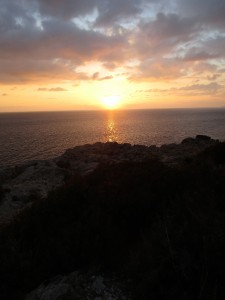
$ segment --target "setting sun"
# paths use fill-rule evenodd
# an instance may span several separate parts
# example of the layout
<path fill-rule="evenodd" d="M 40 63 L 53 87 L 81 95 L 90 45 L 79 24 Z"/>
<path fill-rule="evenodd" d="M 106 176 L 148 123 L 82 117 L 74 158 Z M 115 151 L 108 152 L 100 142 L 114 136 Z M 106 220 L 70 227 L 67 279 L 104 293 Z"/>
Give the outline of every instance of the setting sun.
<path fill-rule="evenodd" d="M 120 97 L 115 95 L 111 95 L 110 96 L 106 96 L 102 99 L 102 103 L 103 105 L 106 109 L 112 109 L 110 110 L 118 108 L 120 99 Z"/>

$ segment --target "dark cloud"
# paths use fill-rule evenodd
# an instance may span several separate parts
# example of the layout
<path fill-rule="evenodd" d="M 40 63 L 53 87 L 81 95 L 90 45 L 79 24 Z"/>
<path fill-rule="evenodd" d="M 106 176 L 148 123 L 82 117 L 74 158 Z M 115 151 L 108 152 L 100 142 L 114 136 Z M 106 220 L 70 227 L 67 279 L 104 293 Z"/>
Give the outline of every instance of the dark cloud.
<path fill-rule="evenodd" d="M 78 80 L 87 80 L 88 76 L 85 74 L 80 72 L 76 72 L 68 67 L 66 63 L 58 61 L 54 62 L 47 60 L 37 60 L 22 59 L 13 61 L 7 60 L 0 60 L 1 71 L 0 72 L 0 83 L 18 84 L 42 82 L 51 82 L 68 80 L 68 79 L 73 81 Z"/>
<path fill-rule="evenodd" d="M 190 0 L 188 1 L 184 0 L 180 0 L 182 1 L 177 1 L 179 9 L 184 14 L 193 16 L 197 19 L 202 23 L 208 25 L 221 26 L 225 26 L 225 1 L 223 0 Z"/>
<path fill-rule="evenodd" d="M 87 66 L 89 62 L 98 62 L 111 72 L 119 67 L 123 67 L 125 72 L 129 72 L 129 77 L 136 80 L 163 79 L 174 79 L 186 76 L 200 76 L 202 71 L 205 77 L 216 81 L 219 77 L 214 75 L 223 72 L 225 55 L 225 38 L 224 34 L 225 18 L 225 0 L 173 0 L 142 0 L 138 1 L 132 0 L 123 1 L 119 0 L 66 0 L 0 0 L 0 82 L 13 84 L 27 82 L 63 80 L 90 80 L 90 74 L 78 73 L 77 69 L 81 66 Z M 92 75 L 92 80 L 104 80 L 111 79 L 112 75 L 106 77 L 96 73 Z M 132 60 L 136 62 L 132 66 Z"/>
<path fill-rule="evenodd" d="M 186 40 L 189 35 L 193 33 L 198 27 L 192 18 L 181 18 L 178 14 L 174 13 L 172 13 L 166 14 L 161 12 L 157 14 L 156 19 L 147 23 L 142 24 L 141 28 L 145 33 L 147 37 L 152 38 L 159 39 L 178 38 L 181 40 Z"/>
<path fill-rule="evenodd" d="M 128 0 L 124 1 L 118 0 L 80 0 L 67 0 L 66 2 L 61 0 L 37 0 L 38 6 L 41 13 L 46 16 L 50 16 L 56 18 L 60 18 L 68 20 L 78 16 L 82 16 L 89 15 L 95 10 L 97 15 L 94 21 L 95 26 L 107 26 L 111 25 L 115 22 L 119 21 L 123 21 L 127 18 L 133 18 L 142 12 L 142 5 L 146 2 L 154 2 L 156 1 L 142 0 L 137 2 L 136 0 Z"/>
<path fill-rule="evenodd" d="M 100 26 L 102 27 L 111 25 L 116 22 L 119 21 L 126 19 L 133 18 L 137 15 L 141 13 L 141 9 L 140 5 L 142 1 L 137 2 L 136 0 L 128 0 L 124 1 L 118 0 L 111 0 L 107 1 L 102 1 L 102 5 L 98 7 L 99 13 L 99 15 L 95 23 L 95 25 Z"/>
<path fill-rule="evenodd" d="M 171 14 L 158 13 L 155 19 L 149 22 L 140 23 L 139 28 L 138 34 L 134 37 L 135 43 L 135 50 L 138 56 L 142 58 L 157 57 L 162 57 L 165 55 L 171 54 L 180 45 L 190 42 L 194 35 L 198 32 L 199 28 L 198 27 L 199 25 L 191 19 L 179 17 L 177 14 Z"/>
<path fill-rule="evenodd" d="M 218 53 L 218 57 L 223 58 L 225 58 L 225 51 L 224 53 L 225 45 L 225 37 L 223 32 L 219 32 L 219 31 L 215 33 L 212 36 L 208 37 L 206 41 L 202 42 L 202 47 L 203 49 L 207 49 L 208 52 L 214 53 Z"/>
<path fill-rule="evenodd" d="M 7 96 L 9 94 L 3 93 L 2 92 L 2 96 Z"/>
<path fill-rule="evenodd" d="M 201 49 L 202 50 L 200 50 L 196 48 L 192 48 L 186 53 L 184 58 L 183 59 L 187 61 L 200 61 L 205 60 L 214 59 L 220 56 L 219 54 L 215 53 L 209 53 Z"/>
<path fill-rule="evenodd" d="M 76 70 L 77 66 L 81 65 L 88 61 L 95 60 L 106 62 L 108 56 L 113 57 L 114 61 L 120 60 L 119 50 L 125 46 L 125 42 L 122 36 L 107 36 L 97 32 L 81 30 L 72 24 L 47 20 L 43 24 L 44 30 L 42 31 L 38 28 L 31 27 L 13 31 L 9 30 L 4 36 L 0 36 L 0 82 L 22 82 L 32 80 L 36 74 L 37 79 L 43 76 L 49 75 L 54 78 L 74 79 L 77 77 Z M 79 79 L 87 79 L 81 73 Z"/>
<path fill-rule="evenodd" d="M 85 60 L 101 59 L 101 56 L 104 56 L 126 45 L 123 36 L 109 36 L 93 31 L 81 30 L 71 23 L 66 23 L 54 20 L 47 20 L 42 23 L 44 29 L 42 32 L 37 28 L 25 28 L 18 31 L 9 32 L 5 34 L 5 38 L 3 37 L 0 38 L 0 56 L 6 58 L 16 54 L 16 58 L 23 57 L 30 57 L 48 59 L 58 58 L 71 59 L 77 63 L 81 63 Z"/>
<path fill-rule="evenodd" d="M 70 19 L 76 16 L 90 14 L 97 5 L 99 1 L 97 0 L 90 0 L 92 1 L 86 0 L 69 0 L 65 1 L 59 0 L 39 0 L 37 1 L 41 14 L 42 14 L 46 16 L 51 16 L 58 17 L 66 19 Z"/>
<path fill-rule="evenodd" d="M 208 62 L 201 61 L 197 63 L 196 63 L 193 65 L 191 65 L 193 72 L 195 72 L 197 74 L 203 75 L 204 73 L 211 72 L 209 73 L 213 74 L 218 71 L 219 71 L 219 68 L 217 64 Z"/>

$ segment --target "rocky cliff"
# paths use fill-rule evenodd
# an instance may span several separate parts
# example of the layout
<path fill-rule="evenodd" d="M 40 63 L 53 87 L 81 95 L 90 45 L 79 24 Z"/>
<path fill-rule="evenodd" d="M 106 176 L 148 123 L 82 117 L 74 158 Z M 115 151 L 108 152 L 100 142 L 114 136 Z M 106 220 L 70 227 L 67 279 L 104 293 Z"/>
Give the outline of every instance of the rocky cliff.
<path fill-rule="evenodd" d="M 224 258 L 225 244 L 224 232 L 225 226 L 225 191 L 224 187 L 225 169 L 225 143 L 213 140 L 206 136 L 184 139 L 181 144 L 164 145 L 160 147 L 110 143 L 79 146 L 68 150 L 61 156 L 50 161 L 38 161 L 2 170 L 1 177 L 3 184 L 0 194 L 2 201 L 1 211 L 3 223 L 0 227 L 0 298 L 6 300 L 71 300 L 76 299 L 91 300 L 166 299 L 224 299 L 225 262 Z"/>
<path fill-rule="evenodd" d="M 29 206 L 35 201 L 45 198 L 50 191 L 62 185 L 65 179 L 75 174 L 84 176 L 92 172 L 100 164 L 104 163 L 109 165 L 117 163 L 129 161 L 136 162 L 142 162 L 151 159 L 157 159 L 166 164 L 173 165 L 196 154 L 210 146 L 215 145 L 219 141 L 203 135 L 198 135 L 194 138 L 189 137 L 185 139 L 179 144 L 169 144 L 158 147 L 154 145 L 150 146 L 125 144 L 119 144 L 115 142 L 88 144 L 66 150 L 64 154 L 52 160 L 41 161 L 41 160 L 28 162 L 28 163 L 7 168 L 7 167 L 0 169 L 0 180 L 2 187 L 2 193 L 0 207 L 0 223 L 8 221 L 25 207 Z"/>

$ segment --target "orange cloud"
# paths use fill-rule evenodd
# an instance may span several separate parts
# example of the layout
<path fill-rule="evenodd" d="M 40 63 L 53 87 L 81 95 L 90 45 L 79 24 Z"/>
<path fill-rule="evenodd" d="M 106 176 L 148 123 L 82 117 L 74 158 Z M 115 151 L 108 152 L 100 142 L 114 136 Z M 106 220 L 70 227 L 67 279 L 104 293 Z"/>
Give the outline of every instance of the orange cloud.
<path fill-rule="evenodd" d="M 225 9 L 225 1 L 200 0 L 176 0 L 172 1 L 158 0 L 125 1 L 117 0 L 70 0 L 66 1 L 54 0 L 2 0 L 0 10 L 0 81 L 1 85 L 28 84 L 49 84 L 59 86 L 64 90 L 63 84 L 69 82 L 73 83 L 85 81 L 89 83 L 116 79 L 118 72 L 133 83 L 166 82 L 176 82 L 187 79 L 186 86 L 192 86 L 191 81 L 195 79 L 204 79 L 211 82 L 203 82 L 197 89 L 207 92 L 202 85 L 213 90 L 213 86 L 219 89 L 225 79 L 224 67 L 225 63 L 225 39 L 224 35 L 225 23 L 224 13 Z M 95 70 L 88 70 L 88 65 L 93 62 L 100 67 Z M 40 88 L 39 91 L 50 91 L 51 89 Z M 85 66 L 85 72 L 77 71 Z M 182 91 L 188 93 L 189 89 L 182 89 Z"/>

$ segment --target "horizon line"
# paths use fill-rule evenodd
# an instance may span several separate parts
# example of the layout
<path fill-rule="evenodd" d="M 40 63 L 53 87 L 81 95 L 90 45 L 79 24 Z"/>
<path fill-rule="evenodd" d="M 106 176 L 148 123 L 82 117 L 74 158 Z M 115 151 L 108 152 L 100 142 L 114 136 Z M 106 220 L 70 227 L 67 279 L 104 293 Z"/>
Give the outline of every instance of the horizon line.
<path fill-rule="evenodd" d="M 209 106 L 210 107 L 176 107 L 156 108 L 128 108 L 108 109 L 82 109 L 54 110 L 45 110 L 17 111 L 0 111 L 0 114 L 11 113 L 34 113 L 61 112 L 107 112 L 126 111 L 132 111 L 136 110 L 136 111 L 140 110 L 144 111 L 142 110 L 188 110 L 211 109 L 225 109 L 225 106 L 217 106 L 213 107 Z"/>

